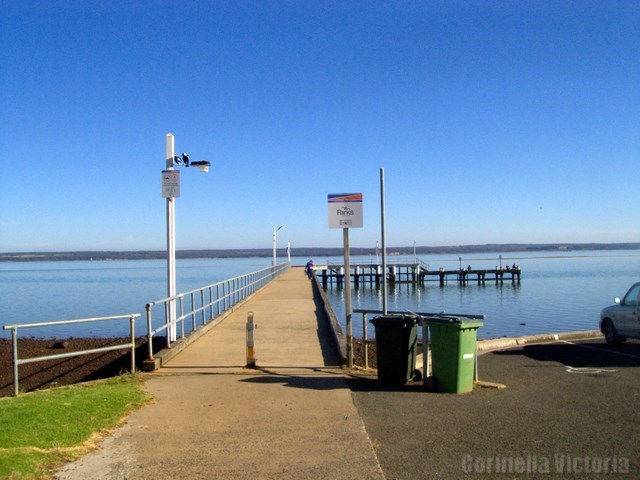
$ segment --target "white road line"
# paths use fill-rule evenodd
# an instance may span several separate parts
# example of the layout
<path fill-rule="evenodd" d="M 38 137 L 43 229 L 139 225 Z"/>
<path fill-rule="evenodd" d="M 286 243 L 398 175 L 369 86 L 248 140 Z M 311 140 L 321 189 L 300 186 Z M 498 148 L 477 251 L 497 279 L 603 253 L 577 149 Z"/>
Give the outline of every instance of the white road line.
<path fill-rule="evenodd" d="M 605 372 L 609 373 L 618 371 L 617 370 L 597 368 L 583 367 L 572 367 L 565 364 L 566 372 L 569 373 L 577 373 L 596 374 Z"/>
<path fill-rule="evenodd" d="M 584 348 L 610 353 L 631 358 L 640 359 L 640 355 L 634 355 L 615 351 L 601 348 L 594 347 L 587 345 L 582 344 L 578 344 L 564 340 L 561 342 L 568 344 Z"/>

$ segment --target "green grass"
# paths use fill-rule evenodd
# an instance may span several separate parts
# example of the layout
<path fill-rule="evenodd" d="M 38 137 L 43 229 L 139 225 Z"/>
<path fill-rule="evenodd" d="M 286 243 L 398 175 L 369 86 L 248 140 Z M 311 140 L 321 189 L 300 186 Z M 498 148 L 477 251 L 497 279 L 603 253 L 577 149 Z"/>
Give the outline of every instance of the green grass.
<path fill-rule="evenodd" d="M 129 412 L 149 401 L 149 395 L 142 391 L 142 380 L 136 376 L 126 375 L 112 379 L 24 394 L 19 397 L 0 399 L 0 479 L 35 479 L 48 478 L 51 471 L 63 463 L 77 458 L 90 449 L 94 435 L 111 429 Z"/>

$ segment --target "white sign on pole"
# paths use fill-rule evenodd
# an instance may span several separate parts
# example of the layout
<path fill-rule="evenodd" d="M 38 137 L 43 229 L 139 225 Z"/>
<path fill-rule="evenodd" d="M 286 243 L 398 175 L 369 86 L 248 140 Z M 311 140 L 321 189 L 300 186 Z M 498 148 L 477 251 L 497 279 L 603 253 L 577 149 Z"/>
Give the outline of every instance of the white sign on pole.
<path fill-rule="evenodd" d="M 162 173 L 162 197 L 165 198 L 180 197 L 180 170 L 163 170 Z"/>
<path fill-rule="evenodd" d="M 345 194 L 328 194 L 328 220 L 329 228 L 363 228 L 362 193 L 349 193 Z"/>

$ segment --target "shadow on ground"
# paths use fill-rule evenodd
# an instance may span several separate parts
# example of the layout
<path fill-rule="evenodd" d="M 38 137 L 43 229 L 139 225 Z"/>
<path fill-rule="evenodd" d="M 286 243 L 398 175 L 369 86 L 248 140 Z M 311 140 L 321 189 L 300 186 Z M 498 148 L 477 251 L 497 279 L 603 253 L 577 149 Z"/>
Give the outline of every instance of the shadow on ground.
<path fill-rule="evenodd" d="M 304 389 L 309 389 L 322 391 L 347 388 L 344 378 L 338 375 L 331 375 L 310 371 L 308 375 L 287 375 L 271 373 L 267 375 L 253 376 L 242 379 L 241 382 L 252 384 L 280 384 L 286 387 Z"/>
<path fill-rule="evenodd" d="M 540 362 L 552 362 L 576 368 L 587 368 L 592 367 L 611 368 L 616 367 L 620 368 L 640 366 L 640 342 L 631 342 L 614 345 L 609 345 L 605 343 L 587 342 L 563 342 L 550 344 L 530 345 L 520 348 L 501 351 L 491 353 L 494 355 L 507 357 L 512 356 L 524 356 Z"/>

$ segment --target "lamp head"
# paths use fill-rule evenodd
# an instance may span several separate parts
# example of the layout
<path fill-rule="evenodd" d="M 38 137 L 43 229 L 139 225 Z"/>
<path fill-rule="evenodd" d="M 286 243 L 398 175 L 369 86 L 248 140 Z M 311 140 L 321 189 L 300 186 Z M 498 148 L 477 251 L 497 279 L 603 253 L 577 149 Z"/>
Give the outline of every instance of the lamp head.
<path fill-rule="evenodd" d="M 201 172 L 205 173 L 209 171 L 211 164 L 209 161 L 204 160 L 202 161 L 194 161 L 189 164 L 192 166 L 197 166 Z"/>

